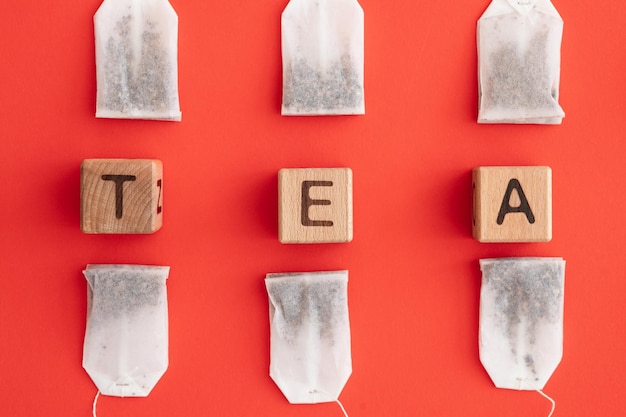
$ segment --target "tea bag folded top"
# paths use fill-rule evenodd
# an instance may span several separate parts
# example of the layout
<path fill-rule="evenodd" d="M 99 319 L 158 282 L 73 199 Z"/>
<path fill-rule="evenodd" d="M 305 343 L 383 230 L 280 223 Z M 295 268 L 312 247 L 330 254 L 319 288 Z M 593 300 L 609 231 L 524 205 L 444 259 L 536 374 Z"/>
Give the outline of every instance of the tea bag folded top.
<path fill-rule="evenodd" d="M 88 283 L 87 322 L 84 344 L 83 359 L 83 366 L 101 393 L 105 395 L 146 397 L 168 368 L 168 320 L 166 286 L 169 268 L 164 266 L 114 265 L 88 265 L 84 273 Z"/>
<path fill-rule="evenodd" d="M 560 258 L 502 258 L 480 260 L 482 279 L 480 298 L 479 340 L 480 359 L 496 387 L 520 390 L 541 390 L 553 373 L 562 359 L 564 277 L 565 261 Z"/>
<path fill-rule="evenodd" d="M 560 73 L 560 51 L 563 27 L 563 21 L 557 11 L 549 0 L 493 0 L 478 21 L 477 34 L 478 54 L 479 102 L 478 123 L 510 123 L 561 124 L 564 113 L 558 102 Z"/>
<path fill-rule="evenodd" d="M 181 117 L 178 94 L 177 44 L 178 30 L 178 17 L 168 0 L 104 0 L 94 16 L 97 90 L 96 117 L 107 118 L 148 119 L 180 121 Z"/>
<path fill-rule="evenodd" d="M 363 75 L 364 63 L 364 13 L 357 0 L 290 0 L 282 14 L 282 45 L 283 81 L 282 115 L 324 115 L 365 114 L 364 102 Z"/>
<path fill-rule="evenodd" d="M 270 375 L 286 397 L 290 403 L 314 403 L 338 401 L 338 397 L 352 372 L 350 333 L 348 313 L 347 294 L 348 271 L 343 271 L 284 274 L 268 274 L 265 281 L 269 297 L 270 313 Z"/>

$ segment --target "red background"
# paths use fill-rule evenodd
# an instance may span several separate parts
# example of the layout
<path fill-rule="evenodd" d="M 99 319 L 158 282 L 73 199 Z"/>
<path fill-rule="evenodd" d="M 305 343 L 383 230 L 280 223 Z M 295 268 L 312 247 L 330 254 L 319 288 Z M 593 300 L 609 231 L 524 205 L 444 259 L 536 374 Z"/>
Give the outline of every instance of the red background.
<path fill-rule="evenodd" d="M 287 1 L 171 1 L 179 16 L 179 79 L 182 123 L 96 119 L 93 15 L 101 0 L 65 3 L 28 0 L 4 3 L 0 15 L 1 156 L 0 233 L 0 407 L 4 416 L 89 416 L 96 388 L 81 367 L 86 308 L 86 284 L 81 272 L 87 263 L 125 263 L 169 265 L 170 368 L 147 399 L 100 397 L 99 416 L 341 416 L 337 404 L 289 405 L 268 375 L 269 355 L 268 303 L 263 281 L 267 272 L 348 269 L 354 371 L 340 398 L 351 416 L 545 416 L 551 405 L 536 393 L 495 389 L 478 358 L 479 258 L 507 256 L 563 256 L 566 260 L 564 358 L 544 390 L 557 400 L 556 416 L 617 415 L 624 411 L 626 259 L 623 248 L 626 232 L 625 154 L 626 51 L 624 2 L 554 2 L 566 23 L 562 50 L 561 103 L 567 115 L 561 126 L 477 125 L 475 24 L 489 2 L 360 1 L 365 11 L 365 63 L 366 115 L 349 117 L 280 117 L 281 74 L 280 14 Z M 84 158 L 160 158 L 164 165 L 164 227 L 154 235 L 84 235 L 79 228 L 79 165 Z M 471 238 L 471 168 L 483 165 L 550 165 L 553 170 L 553 239 L 550 243 L 482 244 Z M 283 167 L 328 167 L 349 166 L 354 172 L 354 241 L 346 244 L 282 245 L 277 241 L 277 171 Z"/>

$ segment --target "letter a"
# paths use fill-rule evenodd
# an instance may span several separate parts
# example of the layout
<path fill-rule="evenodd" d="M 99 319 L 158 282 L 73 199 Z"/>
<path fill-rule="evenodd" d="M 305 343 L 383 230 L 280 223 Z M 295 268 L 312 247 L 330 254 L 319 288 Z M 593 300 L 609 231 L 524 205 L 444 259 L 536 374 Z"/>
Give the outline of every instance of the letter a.
<path fill-rule="evenodd" d="M 503 200 L 501 204 L 497 219 L 497 224 L 502 225 L 504 221 L 504 217 L 509 213 L 517 213 L 521 212 L 525 214 L 530 224 L 535 223 L 535 218 L 533 214 L 528 201 L 522 189 L 521 185 L 517 179 L 511 179 L 508 184 Z M 516 190 L 520 200 L 519 206 L 513 208 L 510 204 L 510 200 L 513 190 Z"/>

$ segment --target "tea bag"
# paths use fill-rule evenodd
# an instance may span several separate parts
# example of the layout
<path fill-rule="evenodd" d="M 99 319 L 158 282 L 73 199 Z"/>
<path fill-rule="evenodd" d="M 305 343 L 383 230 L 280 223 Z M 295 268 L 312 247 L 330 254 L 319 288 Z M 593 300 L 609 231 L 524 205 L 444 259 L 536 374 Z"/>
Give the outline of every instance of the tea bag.
<path fill-rule="evenodd" d="M 129 396 L 146 397 L 168 368 L 168 320 L 166 286 L 169 268 L 164 266 L 114 265 L 88 265 L 84 273 L 88 283 L 87 322 L 83 355 L 83 366 L 102 394 L 122 397 Z"/>
<path fill-rule="evenodd" d="M 281 274 L 268 274 L 265 281 L 270 303 L 270 375 L 290 403 L 314 403 L 338 401 L 338 397 L 352 372 L 350 332 L 348 314 L 347 293 L 348 271 Z"/>
<path fill-rule="evenodd" d="M 564 273 L 565 261 L 560 258 L 502 258 L 480 260 L 482 279 L 480 298 L 479 343 L 481 361 L 496 387 L 520 390 L 541 390 L 553 373 L 562 358 Z"/>
<path fill-rule="evenodd" d="M 181 121 L 178 93 L 177 47 L 178 27 L 178 17 L 168 0 L 104 0 L 94 16 L 97 87 L 97 96 L 96 117 L 105 118 L 149 119 Z"/>
<path fill-rule="evenodd" d="M 363 70 L 364 66 L 364 13 L 357 0 L 290 0 L 282 14 L 282 40 L 283 84 L 282 115 L 323 115 L 364 114 Z"/>
<path fill-rule="evenodd" d="M 549 0 L 493 0 L 479 20 L 477 31 L 478 56 L 479 100 L 478 123 L 509 123 L 560 124 L 565 114 L 558 103 L 560 71 L 560 50 L 563 27 L 563 21 L 557 11 Z"/>

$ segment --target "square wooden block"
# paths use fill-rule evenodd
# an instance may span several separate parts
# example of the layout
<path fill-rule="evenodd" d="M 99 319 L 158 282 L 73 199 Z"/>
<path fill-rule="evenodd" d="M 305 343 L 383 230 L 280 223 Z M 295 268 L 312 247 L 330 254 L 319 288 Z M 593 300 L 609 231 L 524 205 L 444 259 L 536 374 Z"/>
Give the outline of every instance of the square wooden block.
<path fill-rule="evenodd" d="M 279 242 L 284 243 L 327 243 L 350 242 L 353 236 L 352 207 L 352 171 L 348 168 L 299 168 L 295 169 L 281 169 L 278 174 L 279 186 Z"/>
<path fill-rule="evenodd" d="M 162 225 L 162 163 L 158 160 L 136 159 L 87 159 L 81 163 L 81 228 L 84 233 L 95 234 L 144 234 L 156 232 Z"/>
<path fill-rule="evenodd" d="M 541 242 L 550 241 L 552 237 L 552 191 L 551 168 L 544 166 L 512 166 L 508 167 L 478 167 L 473 170 L 473 237 L 481 242 Z"/>

